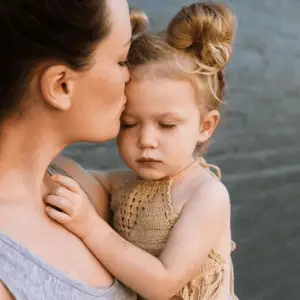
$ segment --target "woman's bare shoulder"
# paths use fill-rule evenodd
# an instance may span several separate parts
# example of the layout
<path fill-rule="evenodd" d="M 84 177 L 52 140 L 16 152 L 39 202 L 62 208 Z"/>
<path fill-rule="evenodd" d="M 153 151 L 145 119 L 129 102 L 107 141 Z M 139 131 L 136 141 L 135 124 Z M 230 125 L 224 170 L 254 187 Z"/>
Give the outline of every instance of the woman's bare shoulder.
<path fill-rule="evenodd" d="M 55 157 L 51 164 L 57 166 L 62 169 L 69 173 L 72 173 L 69 175 L 71 175 L 78 172 L 81 173 L 81 172 L 85 172 L 85 169 L 80 166 L 76 161 L 66 156 L 62 155 L 57 155 L 59 156 Z"/>
<path fill-rule="evenodd" d="M 58 155 L 51 163 L 52 164 L 66 172 L 83 186 L 98 185 L 98 183 L 95 179 L 90 173 L 74 160 L 68 157 L 62 155 Z"/>
<path fill-rule="evenodd" d="M 15 299 L 13 297 L 1 281 L 0 282 L 0 299 L 3 300 L 11 300 Z"/>

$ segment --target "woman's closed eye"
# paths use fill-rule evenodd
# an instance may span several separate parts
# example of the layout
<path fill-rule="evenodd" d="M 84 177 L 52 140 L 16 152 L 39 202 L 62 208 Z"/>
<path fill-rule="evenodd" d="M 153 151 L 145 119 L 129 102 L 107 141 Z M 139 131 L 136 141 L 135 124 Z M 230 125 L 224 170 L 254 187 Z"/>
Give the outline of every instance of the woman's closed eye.
<path fill-rule="evenodd" d="M 126 61 L 121 61 L 118 63 L 120 67 L 127 67 L 127 61 L 125 60 Z"/>

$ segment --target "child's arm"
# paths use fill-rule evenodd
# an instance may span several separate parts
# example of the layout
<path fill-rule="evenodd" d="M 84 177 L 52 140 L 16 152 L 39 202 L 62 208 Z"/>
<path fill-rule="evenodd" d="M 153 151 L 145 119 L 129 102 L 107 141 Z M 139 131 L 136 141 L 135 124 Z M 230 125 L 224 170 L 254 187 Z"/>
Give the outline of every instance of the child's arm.
<path fill-rule="evenodd" d="M 147 299 L 169 299 L 174 295 L 190 280 L 194 277 L 205 259 L 212 248 L 230 216 L 230 207 L 229 198 L 226 188 L 220 183 L 210 182 L 194 193 L 194 197 L 187 202 L 180 216 L 171 233 L 168 242 L 158 259 L 126 241 L 121 237 L 105 222 L 101 218 L 97 217 L 89 207 L 88 201 L 84 201 L 77 185 L 68 178 L 59 175 L 55 180 L 76 194 L 65 195 L 69 202 L 67 206 L 60 205 L 60 202 L 47 202 L 61 208 L 64 212 L 59 212 L 50 208 L 46 209 L 50 217 L 62 224 L 68 229 L 80 237 L 91 251 L 107 269 L 123 283 Z"/>

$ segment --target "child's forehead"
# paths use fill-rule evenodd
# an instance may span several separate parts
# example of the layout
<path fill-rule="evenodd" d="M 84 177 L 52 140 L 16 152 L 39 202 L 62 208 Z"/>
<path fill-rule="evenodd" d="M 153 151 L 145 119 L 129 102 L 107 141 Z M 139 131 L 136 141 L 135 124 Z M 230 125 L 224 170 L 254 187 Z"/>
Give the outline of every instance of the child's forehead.
<path fill-rule="evenodd" d="M 164 98 L 175 98 L 175 95 L 185 95 L 186 97 L 191 96 L 193 97 L 195 94 L 194 88 L 190 80 L 185 79 L 181 78 L 175 78 L 168 76 L 162 76 L 153 74 L 148 75 L 146 74 L 142 77 L 136 78 L 132 78 L 132 80 L 128 83 L 126 88 L 126 92 L 129 97 L 138 95 L 143 96 L 151 95 L 151 97 L 156 96 L 161 97 L 163 94 Z"/>
<path fill-rule="evenodd" d="M 127 95 L 127 105 L 125 113 L 132 115 L 141 115 L 146 116 L 151 115 L 167 117 L 174 117 L 174 115 L 180 115 L 189 114 L 191 110 L 193 111 L 197 108 L 195 98 L 195 92 L 191 84 L 186 81 L 163 78 L 160 79 L 157 78 L 153 79 L 144 80 L 131 83 L 131 87 L 128 88 Z"/>
<path fill-rule="evenodd" d="M 186 120 L 194 118 L 198 118 L 199 112 L 197 108 L 193 103 L 190 105 L 185 105 L 184 102 L 179 103 L 166 101 L 160 101 L 156 103 L 158 104 L 151 103 L 151 105 L 146 104 L 141 101 L 141 103 L 137 104 L 128 105 L 123 114 L 122 117 L 123 120 L 128 119 L 148 120 L 152 120 L 157 121 L 157 120 L 164 121 L 162 120 L 171 121 L 176 121 L 180 122 Z"/>

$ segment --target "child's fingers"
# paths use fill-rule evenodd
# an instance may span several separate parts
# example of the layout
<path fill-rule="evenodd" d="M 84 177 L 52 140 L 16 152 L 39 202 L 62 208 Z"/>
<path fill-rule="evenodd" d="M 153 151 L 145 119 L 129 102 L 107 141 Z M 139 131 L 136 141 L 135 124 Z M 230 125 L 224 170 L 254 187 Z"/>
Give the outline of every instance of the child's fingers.
<path fill-rule="evenodd" d="M 45 210 L 46 214 L 51 218 L 57 222 L 61 224 L 65 224 L 69 222 L 70 221 L 70 217 L 64 213 L 62 212 L 60 212 L 53 208 L 49 206 L 47 206 Z"/>
<path fill-rule="evenodd" d="M 52 174 L 52 179 L 56 182 L 73 192 L 78 193 L 82 192 L 81 191 L 81 188 L 79 184 L 73 179 L 69 177 L 63 175 L 55 174 L 53 176 Z"/>
<path fill-rule="evenodd" d="M 51 195 L 47 195 L 49 196 L 45 196 L 44 201 L 47 204 L 54 206 L 58 208 L 64 213 L 70 216 L 72 216 L 72 211 L 73 213 L 71 202 L 67 199 L 63 197 L 59 196 Z"/>
<path fill-rule="evenodd" d="M 51 194 L 56 196 L 63 197 L 67 199 L 68 199 L 71 203 L 77 194 L 78 196 L 78 193 L 70 190 L 69 189 L 62 186 L 61 186 L 59 187 L 58 187 L 51 192 Z"/>

